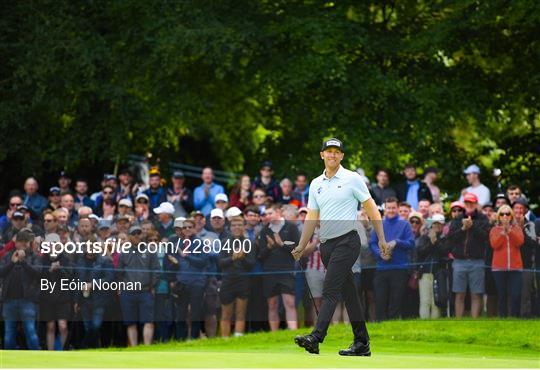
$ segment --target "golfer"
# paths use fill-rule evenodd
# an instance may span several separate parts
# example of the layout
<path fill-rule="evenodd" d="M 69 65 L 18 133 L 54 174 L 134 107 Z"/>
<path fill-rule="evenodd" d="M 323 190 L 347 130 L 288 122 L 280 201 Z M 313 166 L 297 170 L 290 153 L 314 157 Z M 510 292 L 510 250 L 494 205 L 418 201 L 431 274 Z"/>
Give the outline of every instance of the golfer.
<path fill-rule="evenodd" d="M 309 242 L 317 224 L 320 220 L 320 249 L 322 261 L 327 270 L 323 286 L 322 302 L 319 315 L 313 331 L 309 335 L 295 337 L 295 343 L 310 353 L 319 353 L 319 343 L 323 342 L 337 304 L 340 299 L 344 300 L 354 335 L 354 343 L 347 349 L 338 351 L 341 356 L 371 356 L 369 337 L 365 323 L 365 316 L 356 289 L 351 268 L 359 256 L 360 250 L 360 240 L 356 228 L 358 201 L 362 204 L 378 236 L 381 255 L 387 257 L 390 252 L 383 231 L 381 216 L 376 205 L 360 175 L 344 168 L 340 164 L 344 156 L 343 144 L 340 140 L 333 138 L 323 142 L 320 155 L 325 165 L 324 173 L 312 181 L 309 190 L 308 211 L 299 244 L 292 252 L 294 259 L 299 260 Z"/>

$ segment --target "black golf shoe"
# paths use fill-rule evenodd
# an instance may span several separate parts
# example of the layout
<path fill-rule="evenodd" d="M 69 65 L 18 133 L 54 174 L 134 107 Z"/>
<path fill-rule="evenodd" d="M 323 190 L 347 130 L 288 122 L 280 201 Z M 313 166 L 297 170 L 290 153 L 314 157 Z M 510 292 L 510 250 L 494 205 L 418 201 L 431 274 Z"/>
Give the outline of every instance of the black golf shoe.
<path fill-rule="evenodd" d="M 307 352 L 315 354 L 319 354 L 319 342 L 313 335 L 309 334 L 308 335 L 302 336 L 299 335 L 294 338 L 295 343 L 300 347 L 304 348 Z"/>
<path fill-rule="evenodd" d="M 365 345 L 361 342 L 354 342 L 348 349 L 344 349 L 339 351 L 339 355 L 344 356 L 371 356 L 370 345 L 369 340 Z"/>

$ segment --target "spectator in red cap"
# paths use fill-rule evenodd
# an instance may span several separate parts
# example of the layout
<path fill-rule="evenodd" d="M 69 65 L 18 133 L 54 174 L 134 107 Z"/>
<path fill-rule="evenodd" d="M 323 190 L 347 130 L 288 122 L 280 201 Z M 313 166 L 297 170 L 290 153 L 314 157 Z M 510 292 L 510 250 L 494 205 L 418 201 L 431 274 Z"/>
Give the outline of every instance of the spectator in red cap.
<path fill-rule="evenodd" d="M 455 201 L 451 203 L 450 208 L 450 215 L 452 220 L 456 219 L 462 215 L 465 211 L 465 207 L 463 203 L 459 201 Z"/>
<path fill-rule="evenodd" d="M 453 291 L 456 295 L 455 302 L 455 311 L 458 318 L 463 316 L 465 305 L 465 296 L 468 288 L 471 293 L 471 314 L 473 318 L 479 317 L 483 304 L 482 298 L 485 291 L 485 275 L 484 270 L 486 250 L 489 246 L 488 234 L 490 226 L 488 219 L 478 210 L 478 199 L 476 195 L 472 193 L 464 194 L 465 214 L 458 216 L 451 222 L 449 232 L 447 238 L 446 248 L 451 251 L 454 257 L 453 266 Z"/>
<path fill-rule="evenodd" d="M 516 224 L 513 211 L 509 205 L 503 205 L 497 213 L 497 225 L 492 228 L 490 232 L 490 244 L 493 251 L 492 271 L 497 289 L 499 317 L 507 317 L 508 297 L 510 294 L 511 308 L 510 314 L 515 317 L 520 316 L 521 306 L 522 274 L 523 264 L 521 256 L 521 248 L 524 243 L 524 234 L 520 226 Z"/>

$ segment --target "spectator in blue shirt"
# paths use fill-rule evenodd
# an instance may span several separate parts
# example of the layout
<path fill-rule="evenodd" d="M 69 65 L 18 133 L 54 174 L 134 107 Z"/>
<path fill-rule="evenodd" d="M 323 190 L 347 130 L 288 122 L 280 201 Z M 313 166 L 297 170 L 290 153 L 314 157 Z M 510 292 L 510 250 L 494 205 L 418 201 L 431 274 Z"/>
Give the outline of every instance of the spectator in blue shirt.
<path fill-rule="evenodd" d="M 155 171 L 156 172 L 150 172 L 149 179 L 149 188 L 143 192 L 148 196 L 150 204 L 150 209 L 158 208 L 159 205 L 164 202 L 167 202 L 167 193 L 165 189 L 161 185 L 161 177 L 159 172 Z"/>
<path fill-rule="evenodd" d="M 24 189 L 25 193 L 23 197 L 23 201 L 25 205 L 29 207 L 32 213 L 33 218 L 35 219 L 39 218 L 47 206 L 48 202 L 46 198 L 38 193 L 39 186 L 37 181 L 34 177 L 30 177 L 26 179 L 24 185 Z"/>
<path fill-rule="evenodd" d="M 408 277 L 408 265 L 409 261 L 408 252 L 415 247 L 415 239 L 410 224 L 406 221 L 401 219 L 398 214 L 398 200 L 393 197 L 388 197 L 385 202 L 385 216 L 383 222 L 385 237 L 390 247 L 392 248 L 390 253 L 386 254 L 381 254 L 378 245 L 378 238 L 375 232 L 372 232 L 370 242 L 370 248 L 377 259 L 377 268 L 374 281 L 376 306 L 376 319 L 380 321 L 388 319 L 396 319 L 400 317 L 401 313 L 401 308 Z"/>
<path fill-rule="evenodd" d="M 10 196 L 8 203 L 8 208 L 5 214 L 0 217 L 0 236 L 10 225 L 11 219 L 13 214 L 17 209 L 19 207 L 23 204 L 22 196 L 17 193 Z"/>
<path fill-rule="evenodd" d="M 403 202 L 405 201 L 411 205 L 414 210 L 418 210 L 418 205 L 419 201 L 426 199 L 433 203 L 433 198 L 430 190 L 426 184 L 417 178 L 417 174 L 416 167 L 411 164 L 405 165 L 404 174 L 406 181 L 396 186 L 395 188 L 399 201 Z"/>
<path fill-rule="evenodd" d="M 214 199 L 217 194 L 224 193 L 224 188 L 220 185 L 213 182 L 214 178 L 213 170 L 209 167 L 205 167 L 202 172 L 201 176 L 203 183 L 195 189 L 194 194 L 194 204 L 195 210 L 199 210 L 203 213 L 205 217 L 209 215 L 212 209 L 216 208 L 215 207 Z"/>
<path fill-rule="evenodd" d="M 301 201 L 301 207 L 303 207 L 307 206 L 307 202 L 309 194 L 309 186 L 307 181 L 307 177 L 304 173 L 300 173 L 296 176 L 295 185 L 294 192 L 295 192 L 300 195 Z"/>

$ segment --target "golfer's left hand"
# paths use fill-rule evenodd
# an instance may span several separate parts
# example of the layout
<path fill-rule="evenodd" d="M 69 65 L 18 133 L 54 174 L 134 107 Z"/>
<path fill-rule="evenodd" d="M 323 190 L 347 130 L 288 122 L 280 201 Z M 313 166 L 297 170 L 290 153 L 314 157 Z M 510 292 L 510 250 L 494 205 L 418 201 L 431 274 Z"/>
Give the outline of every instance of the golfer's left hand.
<path fill-rule="evenodd" d="M 380 241 L 378 242 L 380 254 L 383 255 L 383 254 L 387 254 L 390 252 L 391 248 L 388 243 L 387 243 L 385 239 L 384 241 Z"/>
<path fill-rule="evenodd" d="M 302 248 L 299 246 L 298 246 L 292 250 L 291 253 L 292 254 L 294 259 L 297 261 L 301 258 L 304 250 L 304 248 Z"/>

